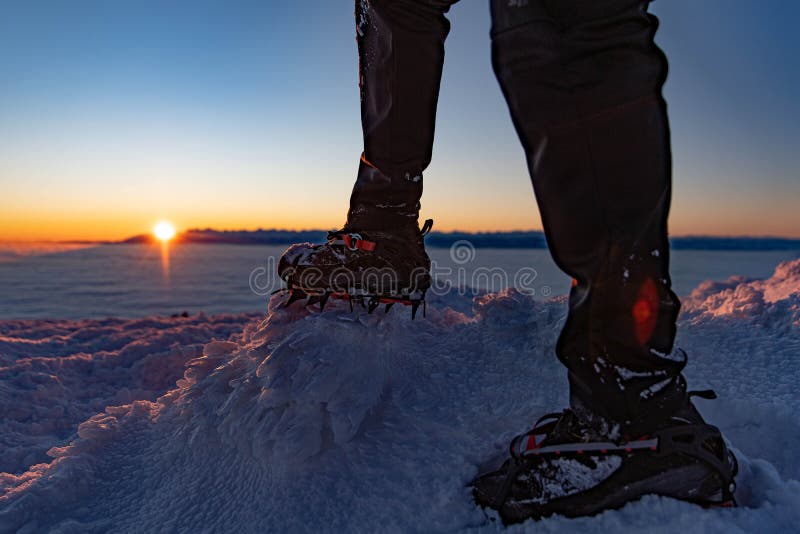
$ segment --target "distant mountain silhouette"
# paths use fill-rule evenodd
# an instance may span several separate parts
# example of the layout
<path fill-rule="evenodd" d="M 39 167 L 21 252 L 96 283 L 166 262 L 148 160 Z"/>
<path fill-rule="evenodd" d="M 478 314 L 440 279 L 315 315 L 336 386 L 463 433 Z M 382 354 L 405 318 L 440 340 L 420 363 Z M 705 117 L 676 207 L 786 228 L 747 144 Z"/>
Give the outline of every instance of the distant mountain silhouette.
<path fill-rule="evenodd" d="M 682 236 L 680 237 L 672 237 L 670 241 L 672 250 L 740 250 L 763 251 L 790 250 L 800 250 L 800 239 L 796 239 L 772 237 L 750 237 L 746 236 L 736 237 L 694 236 Z"/>
<path fill-rule="evenodd" d="M 260 245 L 281 245 L 304 242 L 320 242 L 325 240 L 327 232 L 323 230 L 293 230 L 261 229 L 252 231 L 242 230 L 218 230 L 208 229 L 191 229 L 177 235 L 174 241 L 180 243 L 233 244 Z M 510 231 L 506 232 L 432 232 L 426 239 L 426 244 L 431 247 L 449 247 L 459 241 L 467 241 L 478 248 L 547 249 L 546 239 L 542 231 Z M 769 237 L 750 237 L 680 236 L 671 238 L 672 250 L 751 250 L 755 251 L 800 250 L 800 239 Z M 127 244 L 152 243 L 157 240 L 150 234 L 141 234 L 117 243 Z"/>
<path fill-rule="evenodd" d="M 242 230 L 217 230 L 209 229 L 191 229 L 177 234 L 173 241 L 183 243 L 247 244 L 284 244 L 307 241 L 314 242 L 324 239 L 328 233 L 321 230 L 296 231 L 290 230 L 261 229 L 252 231 Z M 158 240 L 151 234 L 141 234 L 119 242 L 125 244 L 153 243 Z"/>

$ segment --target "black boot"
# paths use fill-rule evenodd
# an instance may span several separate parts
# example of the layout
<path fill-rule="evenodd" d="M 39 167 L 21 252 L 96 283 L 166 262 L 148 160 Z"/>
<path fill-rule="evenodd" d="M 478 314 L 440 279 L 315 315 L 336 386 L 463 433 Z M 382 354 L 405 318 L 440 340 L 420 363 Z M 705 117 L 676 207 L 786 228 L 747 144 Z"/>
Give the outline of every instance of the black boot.
<path fill-rule="evenodd" d="M 497 510 L 506 524 L 558 514 L 570 517 L 589 515 L 620 507 L 647 494 L 670 497 L 708 506 L 733 506 L 737 463 L 717 428 L 706 423 L 688 398 L 683 407 L 670 418 L 654 426 L 649 433 L 637 436 L 620 435 L 618 426 L 600 423 L 598 417 L 588 423 L 571 410 L 542 417 L 530 431 L 513 439 L 510 448 L 510 458 L 497 469 L 479 476 L 473 482 L 473 495 L 479 505 Z M 712 398 L 714 392 L 699 392 L 694 394 Z"/>
<path fill-rule="evenodd" d="M 378 304 L 400 302 L 412 305 L 415 312 L 431 283 L 429 258 L 425 251 L 423 239 L 432 227 L 432 220 L 427 220 L 421 230 L 418 225 L 420 184 L 413 182 L 396 184 L 369 164 L 362 162 L 352 198 L 347 222 L 342 229 L 330 232 L 326 243 L 316 245 L 309 243 L 292 245 L 281 257 L 278 267 L 278 275 L 286 282 L 294 300 L 308 296 L 312 302 L 321 301 L 322 305 L 332 296 L 358 300 L 368 305 L 371 312 Z"/>
<path fill-rule="evenodd" d="M 363 301 L 372 308 L 380 303 L 402 302 L 413 305 L 421 303 L 431 283 L 430 272 L 430 261 L 424 249 L 423 238 L 433 224 L 429 219 L 421 231 L 415 222 L 404 227 L 391 227 L 384 230 L 362 230 L 347 224 L 342 230 L 330 232 L 326 243 L 316 245 L 309 243 L 292 245 L 281 257 L 278 267 L 279 276 L 285 281 L 293 295 L 292 300 L 309 296 L 312 301 L 325 300 L 330 296 L 340 297 Z"/>

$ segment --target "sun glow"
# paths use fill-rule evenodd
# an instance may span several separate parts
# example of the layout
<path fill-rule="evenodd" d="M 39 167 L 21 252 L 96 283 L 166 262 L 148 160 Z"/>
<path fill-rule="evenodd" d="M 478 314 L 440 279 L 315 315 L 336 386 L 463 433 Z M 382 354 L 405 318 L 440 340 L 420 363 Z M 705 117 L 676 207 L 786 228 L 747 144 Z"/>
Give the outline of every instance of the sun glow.
<path fill-rule="evenodd" d="M 157 239 L 166 242 L 170 240 L 175 236 L 176 232 L 174 225 L 167 221 L 159 221 L 153 229 L 153 233 Z"/>

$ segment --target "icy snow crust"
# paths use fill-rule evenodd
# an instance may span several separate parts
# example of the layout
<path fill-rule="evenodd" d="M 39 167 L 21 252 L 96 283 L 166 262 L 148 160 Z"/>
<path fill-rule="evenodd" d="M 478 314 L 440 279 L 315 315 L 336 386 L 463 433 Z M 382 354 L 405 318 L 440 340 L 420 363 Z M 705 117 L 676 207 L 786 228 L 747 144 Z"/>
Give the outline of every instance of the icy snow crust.
<path fill-rule="evenodd" d="M 258 317 L 253 314 L 207 316 L 201 315 L 185 318 L 110 319 L 87 321 L 0 321 L 0 414 L 0 472 L 21 473 L 31 465 L 49 460 L 46 451 L 73 436 L 80 423 L 111 405 L 129 404 L 134 400 L 154 400 L 168 391 L 183 374 L 186 361 L 202 355 L 204 344 L 215 339 L 228 339 L 234 334 L 238 340 L 243 326 Z"/>
<path fill-rule="evenodd" d="M 2 425 L 9 425 L 6 413 L 56 398 L 66 411 L 76 402 L 85 412 L 100 404 L 110 405 L 81 423 L 72 442 L 49 450 L 51 460 L 12 474 L 24 457 L 11 460 L 12 473 L 0 474 L 0 532 L 91 532 L 436 531 L 502 529 L 473 505 L 467 485 L 484 461 L 504 450 L 513 434 L 526 430 L 538 415 L 566 405 L 566 378 L 552 351 L 566 310 L 563 299 L 539 303 L 512 290 L 470 299 L 454 291 L 429 303 L 427 320 L 411 321 L 409 311 L 396 308 L 387 316 L 350 310 L 343 302 L 330 303 L 324 312 L 280 305 L 285 297 L 273 297 L 266 320 L 249 323 L 239 337 L 209 343 L 195 354 L 179 351 L 181 340 L 168 336 L 161 348 L 140 353 L 178 360 L 172 350 L 189 357 L 188 366 L 176 386 L 154 401 L 139 392 L 154 392 L 130 378 L 131 403 L 108 388 L 125 379 L 98 380 L 94 373 L 78 369 L 60 386 L 50 386 L 46 375 L 57 368 L 8 370 L 39 355 L 55 360 L 68 353 L 119 358 L 133 339 L 118 347 L 92 345 L 103 336 L 135 334 L 142 343 L 156 343 L 157 332 L 122 322 L 111 326 L 88 320 L 83 327 L 100 331 L 78 337 L 51 323 L 33 323 L 14 334 L 4 322 L 0 341 Z M 800 262 L 781 263 L 771 279 L 702 284 L 684 303 L 679 342 L 690 354 L 688 377 L 692 388 L 714 387 L 721 400 L 697 401 L 701 410 L 731 440 L 740 462 L 738 509 L 705 510 L 682 502 L 651 496 L 595 518 L 553 518 L 512 528 L 550 532 L 795 531 L 800 523 L 800 420 L 798 416 L 800 365 Z M 19 440 L 25 423 L 34 444 L 36 414 L 17 416 Z M 138 361 L 133 353 L 121 372 L 133 373 Z M 27 380 L 27 390 L 13 385 Z"/>

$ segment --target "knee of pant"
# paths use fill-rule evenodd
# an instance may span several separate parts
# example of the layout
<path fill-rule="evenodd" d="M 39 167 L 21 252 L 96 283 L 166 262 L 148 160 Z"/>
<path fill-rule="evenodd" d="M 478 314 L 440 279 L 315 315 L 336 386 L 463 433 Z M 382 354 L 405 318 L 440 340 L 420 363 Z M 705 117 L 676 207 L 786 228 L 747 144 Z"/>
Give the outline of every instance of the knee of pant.
<path fill-rule="evenodd" d="M 370 24 L 370 19 L 380 19 L 385 32 L 390 31 L 396 34 L 408 35 L 417 40 L 422 35 L 426 35 L 430 38 L 443 40 L 448 35 L 450 28 L 450 23 L 445 15 L 448 11 L 450 6 L 459 0 L 356 0 L 356 19 L 359 29 Z"/>
<path fill-rule="evenodd" d="M 553 22 L 552 18 L 548 15 L 542 4 L 537 0 L 491 0 L 490 8 L 491 10 L 492 24 L 491 35 L 493 39 L 507 31 L 520 28 L 538 22 Z"/>
<path fill-rule="evenodd" d="M 580 25 L 594 21 L 610 20 L 624 13 L 637 12 L 644 15 L 650 0 L 491 0 L 492 26 L 493 34 L 498 33 L 524 25 L 537 20 L 547 20 L 561 29 L 565 31 Z"/>
<path fill-rule="evenodd" d="M 509 26 L 494 23 L 492 34 L 492 51 L 491 55 L 492 67 L 516 122 L 523 120 L 527 129 L 540 122 L 549 122 L 553 113 L 559 117 L 568 112 L 564 93 L 555 89 L 565 84 L 564 73 L 560 60 L 561 52 L 561 40 L 557 30 L 548 20 L 540 17 L 522 17 L 514 20 Z"/>
<path fill-rule="evenodd" d="M 458 2 L 458 0 L 356 0 L 356 9 L 364 10 L 369 8 L 398 13 L 407 14 L 412 16 L 418 14 L 428 15 L 432 14 L 439 15 L 447 13 L 452 5 Z"/>
<path fill-rule="evenodd" d="M 495 73 L 512 108 L 519 108 L 529 117 L 538 117 L 547 124 L 590 115 L 649 96 L 659 94 L 667 69 L 666 60 L 653 41 L 655 23 L 637 2 L 618 12 L 608 15 L 603 12 L 594 19 L 583 19 L 571 27 L 565 27 L 563 21 L 555 18 L 540 4 L 530 0 L 523 7 L 509 7 L 522 0 L 498 0 L 493 3 L 495 18 L 492 35 L 492 62 Z M 574 107 L 574 114 L 565 109 Z"/>
<path fill-rule="evenodd" d="M 555 69 L 559 62 L 559 51 L 562 47 L 562 38 L 559 28 L 545 10 L 540 0 L 491 0 L 492 26 L 491 32 L 492 46 L 492 65 L 501 85 L 506 85 L 517 74 L 524 73 L 526 78 L 531 74 L 536 74 L 530 80 L 535 82 L 547 76 L 548 68 Z"/>
<path fill-rule="evenodd" d="M 651 0 L 541 0 L 547 13 L 557 21 L 563 28 L 568 28 L 595 20 L 609 19 L 627 11 L 633 10 L 643 12 Z"/>

